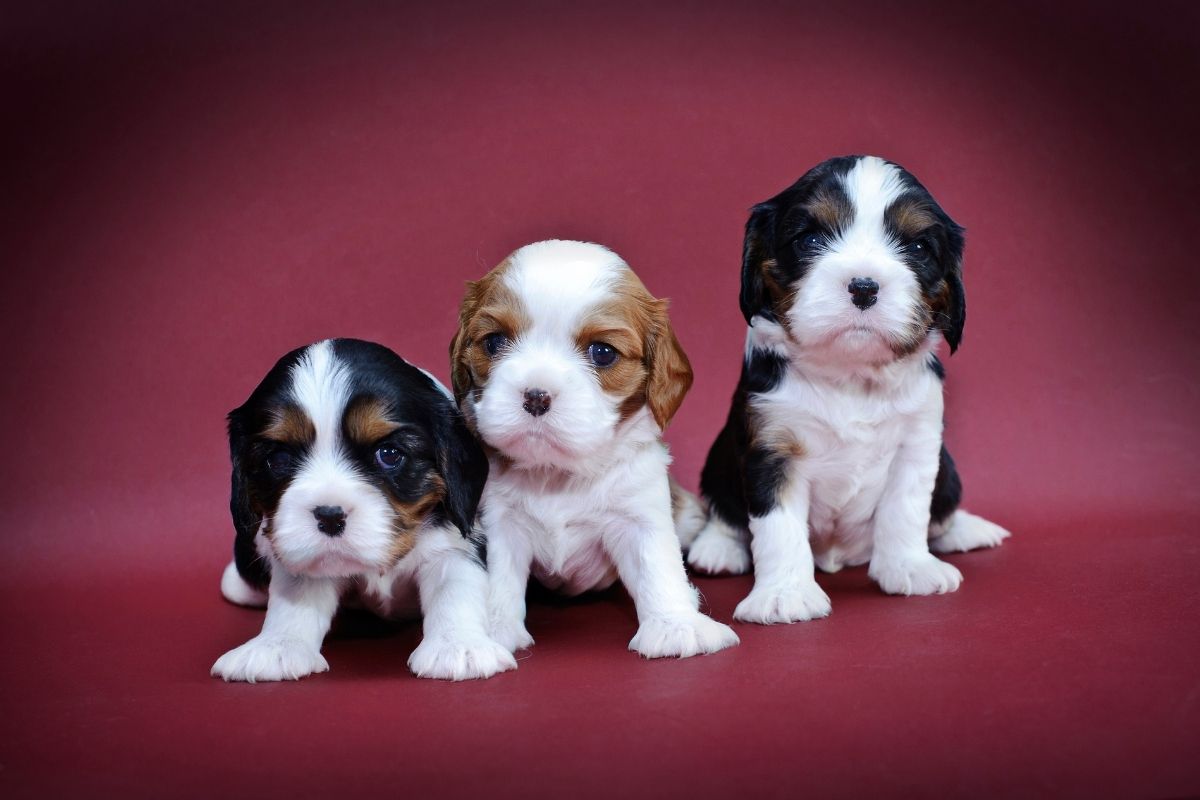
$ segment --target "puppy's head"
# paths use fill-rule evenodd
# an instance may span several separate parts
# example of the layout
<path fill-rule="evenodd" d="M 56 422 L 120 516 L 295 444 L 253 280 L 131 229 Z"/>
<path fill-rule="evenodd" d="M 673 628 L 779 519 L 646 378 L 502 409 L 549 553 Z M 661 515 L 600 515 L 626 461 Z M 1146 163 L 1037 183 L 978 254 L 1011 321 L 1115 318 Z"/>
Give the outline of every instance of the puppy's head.
<path fill-rule="evenodd" d="M 545 241 L 520 248 L 478 282 L 470 284 L 461 309 L 459 329 L 450 347 L 455 398 L 484 441 L 521 467 L 573 468 L 610 442 L 621 423 L 646 408 L 660 428 L 667 426 L 693 381 L 689 363 L 670 326 L 665 301 L 653 298 L 619 256 L 600 245 L 567 241 Z"/>
<path fill-rule="evenodd" d="M 741 308 L 748 322 L 757 317 L 780 324 L 793 344 L 810 351 L 823 350 L 838 359 L 858 363 L 883 364 L 917 351 L 939 333 L 954 352 L 961 340 L 966 310 L 961 273 L 964 233 L 914 177 L 896 165 L 874 157 L 855 156 L 831 159 L 817 166 L 779 195 L 755 207 L 747 224 L 743 253 Z"/>
<path fill-rule="evenodd" d="M 487 472 L 487 460 L 446 391 L 428 375 L 380 345 L 349 339 L 327 340 L 289 353 L 275 365 L 245 404 L 228 415 L 233 474 L 232 512 L 241 537 L 260 533 L 274 555 L 291 573 L 340 576 L 388 570 L 414 546 L 416 532 L 426 522 L 448 522 L 469 535 Z"/>

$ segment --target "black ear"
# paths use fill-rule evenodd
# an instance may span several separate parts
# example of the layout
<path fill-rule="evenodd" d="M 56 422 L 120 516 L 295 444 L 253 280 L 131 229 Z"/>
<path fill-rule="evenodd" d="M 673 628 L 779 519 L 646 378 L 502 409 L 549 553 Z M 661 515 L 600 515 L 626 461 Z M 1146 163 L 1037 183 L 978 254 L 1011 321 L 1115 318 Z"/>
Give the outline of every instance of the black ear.
<path fill-rule="evenodd" d="M 961 342 L 966 319 L 966 305 L 965 292 L 962 279 L 962 265 L 965 241 L 963 229 L 951 221 L 948 237 L 949 241 L 946 255 L 947 265 L 945 281 L 947 286 L 945 308 L 939 310 L 937 321 L 952 354 L 956 351 Z"/>
<path fill-rule="evenodd" d="M 740 305 L 742 312 L 748 323 L 756 315 L 775 320 L 764 279 L 763 264 L 774 256 L 774 235 L 777 207 L 775 201 L 768 201 L 754 206 L 745 228 L 742 263 Z"/>
<path fill-rule="evenodd" d="M 237 569 L 242 578 L 256 588 L 265 589 L 269 583 L 269 566 L 259 555 L 255 542 L 256 535 L 262 522 L 262 514 L 256 511 L 251 500 L 247 464 L 249 442 L 239 408 L 228 415 L 228 427 L 232 467 L 230 509 L 235 530 L 234 558 Z"/>
<path fill-rule="evenodd" d="M 438 444 L 438 468 L 447 489 L 442 503 L 445 516 L 466 538 L 471 536 L 480 500 L 489 471 L 488 459 L 481 446 L 470 431 L 461 413 L 447 402 L 440 440 Z"/>

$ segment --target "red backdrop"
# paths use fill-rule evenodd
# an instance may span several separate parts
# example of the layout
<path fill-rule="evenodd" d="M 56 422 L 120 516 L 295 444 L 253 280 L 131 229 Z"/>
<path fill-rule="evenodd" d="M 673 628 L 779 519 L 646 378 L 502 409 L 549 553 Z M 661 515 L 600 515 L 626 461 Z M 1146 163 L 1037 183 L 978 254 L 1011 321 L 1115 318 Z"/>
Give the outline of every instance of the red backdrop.
<path fill-rule="evenodd" d="M 989 10 L 962 3 L 555 4 L 258 4 L 54 3 L 3 12 L 2 327 L 7 361 L 0 419 L 4 441 L 0 788 L 8 797 L 70 791 L 134 796 L 311 793 L 391 784 L 415 793 L 533 795 L 888 793 L 1178 796 L 1200 792 L 1198 488 L 1195 224 L 1198 11 L 1189 3 L 1101 6 L 1020 2 Z M 884 598 L 859 570 L 821 579 L 836 609 L 830 620 L 773 629 L 739 626 L 739 650 L 684 662 L 644 663 L 624 649 L 635 628 L 632 606 L 619 590 L 574 603 L 535 596 L 529 625 L 539 643 L 514 673 L 466 686 L 417 681 L 403 667 L 418 631 L 348 619 L 325 647 L 333 672 L 289 686 L 227 686 L 206 677 L 215 656 L 257 632 L 261 615 L 223 604 L 216 587 L 231 544 L 223 419 L 285 349 L 334 334 L 379 340 L 444 378 L 461 287 L 525 242 L 552 237 L 599 240 L 623 255 L 656 294 L 671 297 L 675 327 L 697 370 L 696 385 L 669 432 L 679 478 L 692 488 L 735 381 L 745 328 L 735 301 L 745 212 L 828 155 L 874 152 L 909 167 L 968 231 L 966 274 L 970 312 L 963 349 L 948 363 L 948 440 L 965 479 L 967 506 L 1010 527 L 1016 535 L 998 551 L 954 557 L 967 581 L 952 597 Z M 750 579 L 698 580 L 714 616 L 727 621 Z"/>

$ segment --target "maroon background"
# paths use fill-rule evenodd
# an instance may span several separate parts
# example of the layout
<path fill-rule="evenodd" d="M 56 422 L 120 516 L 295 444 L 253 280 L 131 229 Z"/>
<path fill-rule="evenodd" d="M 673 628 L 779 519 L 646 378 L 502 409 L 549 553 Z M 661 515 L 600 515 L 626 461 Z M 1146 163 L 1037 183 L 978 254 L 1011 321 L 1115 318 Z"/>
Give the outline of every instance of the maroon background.
<path fill-rule="evenodd" d="M 438 2 L 437 9 L 365 4 L 210 4 L 58 3 L 3 13 L 2 297 L 4 442 L 0 795 L 68 792 L 141 796 L 309 794 L 390 786 L 398 793 L 511 795 L 982 795 L 1179 796 L 1200 792 L 1200 617 L 1196 319 L 1197 33 L 1195 4 L 1008 4 L 987 11 L 966 3 L 630 5 L 546 3 L 504 9 Z M 997 551 L 955 557 L 967 580 L 954 596 L 902 600 L 880 595 L 861 569 L 821 579 L 836 609 L 828 621 L 773 628 L 738 626 L 742 647 L 714 657 L 649 664 L 624 651 L 636 623 L 621 591 L 571 603 L 538 595 L 529 612 L 537 644 L 515 673 L 463 686 L 416 680 L 403 666 L 419 632 L 348 618 L 324 649 L 334 671 L 293 685 L 225 685 L 206 676 L 215 657 L 257 632 L 261 614 L 222 603 L 217 580 L 231 548 L 223 419 L 285 349 L 334 334 L 378 339 L 443 377 L 461 287 L 522 243 L 551 236 L 600 240 L 624 255 L 655 293 L 671 297 L 676 328 L 697 369 L 696 386 L 669 433 L 681 480 L 692 487 L 736 377 L 744 327 L 735 298 L 745 210 L 829 155 L 874 152 L 907 165 L 968 230 L 969 321 L 963 349 L 948 363 L 949 442 L 962 467 L 969 507 L 1012 528 L 1015 537 Z M 698 580 L 714 616 L 727 621 L 750 579 Z"/>

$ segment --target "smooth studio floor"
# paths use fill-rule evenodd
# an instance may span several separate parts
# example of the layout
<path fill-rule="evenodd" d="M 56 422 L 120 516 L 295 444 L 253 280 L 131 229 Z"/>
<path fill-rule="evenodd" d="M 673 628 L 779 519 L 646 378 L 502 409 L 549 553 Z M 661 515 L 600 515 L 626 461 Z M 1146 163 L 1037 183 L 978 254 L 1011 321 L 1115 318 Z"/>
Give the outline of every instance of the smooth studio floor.
<path fill-rule="evenodd" d="M 0 551 L 0 796 L 9 797 L 469 797 L 1179 797 L 1200 795 L 1200 456 L 1195 245 L 1197 10 L 1186 3 L 1130 7 L 865 3 L 836 9 L 799 3 L 484 7 L 292 3 L 105 6 L 80 2 L 9 12 L 0 31 L 6 87 L 0 256 L 4 368 Z M 404 667 L 419 627 L 344 614 L 324 647 L 332 671 L 294 684 L 229 686 L 207 676 L 214 659 L 258 632 L 262 613 L 226 605 L 217 588 L 232 543 L 223 419 L 286 349 L 335 334 L 380 340 L 443 378 L 462 287 L 526 241 L 554 237 L 598 240 L 620 252 L 671 310 L 697 382 L 668 433 L 678 478 L 692 489 L 735 382 L 745 329 L 735 300 L 746 210 L 830 155 L 873 152 L 909 167 L 967 230 L 967 335 L 948 367 L 947 440 L 966 482 L 966 506 L 1014 531 L 1001 549 L 951 557 L 966 579 L 955 595 L 912 599 L 883 596 L 860 569 L 818 578 L 834 603 L 830 619 L 783 627 L 736 626 L 742 646 L 710 657 L 648 663 L 625 650 L 637 621 L 622 589 L 570 601 L 533 590 L 528 625 L 537 642 L 515 672 L 464 685 L 417 680 Z M 750 578 L 697 579 L 711 614 L 727 622 Z"/>

